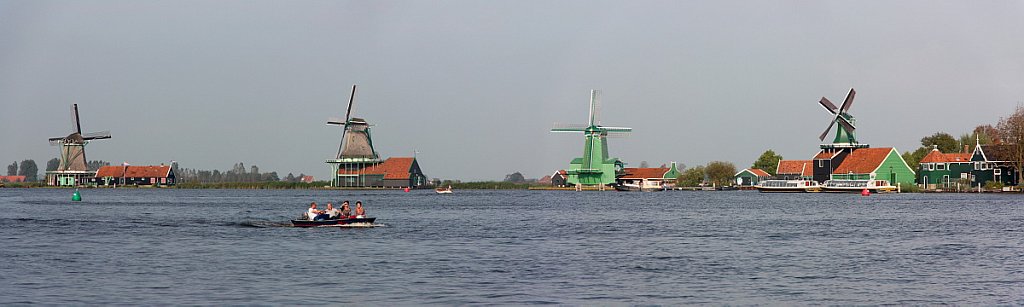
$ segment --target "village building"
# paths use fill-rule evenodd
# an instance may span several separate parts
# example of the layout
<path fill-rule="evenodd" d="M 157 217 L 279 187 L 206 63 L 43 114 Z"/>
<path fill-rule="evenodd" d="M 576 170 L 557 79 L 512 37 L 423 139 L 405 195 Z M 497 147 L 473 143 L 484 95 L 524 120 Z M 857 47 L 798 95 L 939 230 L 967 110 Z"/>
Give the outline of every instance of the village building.
<path fill-rule="evenodd" d="M 0 176 L 0 182 L 14 183 L 21 182 L 25 182 L 26 176 Z"/>
<path fill-rule="evenodd" d="M 343 168 L 338 171 L 337 176 L 342 186 L 357 187 L 384 188 L 413 188 L 422 187 L 427 185 L 427 179 L 420 169 L 416 158 L 412 157 L 391 157 L 379 163 L 367 164 L 363 167 L 359 168 Z"/>
<path fill-rule="evenodd" d="M 1015 186 L 1019 184 L 1016 163 L 1015 153 L 1017 149 L 1017 145 L 1009 144 L 1002 144 L 998 145 L 977 145 L 971 156 L 970 160 L 972 163 L 972 183 L 974 186 L 983 185 L 990 181 L 1002 183 L 1005 186 Z"/>
<path fill-rule="evenodd" d="M 675 161 L 669 167 L 649 168 L 624 168 L 623 174 L 616 179 L 616 183 L 621 185 L 624 184 L 636 185 L 642 188 L 675 187 L 676 179 L 682 174 L 678 171 Z"/>
<path fill-rule="evenodd" d="M 849 154 L 839 154 L 844 157 L 838 161 L 841 161 L 831 174 L 829 179 L 852 180 L 887 180 L 893 185 L 913 185 L 916 180 L 916 174 L 904 160 L 897 150 L 891 147 L 882 147 L 880 148 L 859 148 L 851 149 Z M 816 158 L 816 162 L 834 162 L 835 155 L 832 160 L 820 159 Z M 818 156 L 830 154 L 824 150 Z M 816 170 L 815 179 L 818 174 Z"/>
<path fill-rule="evenodd" d="M 566 170 L 558 170 L 551 175 L 550 184 L 554 187 L 567 187 L 567 178 L 568 178 Z"/>
<path fill-rule="evenodd" d="M 780 160 L 776 169 L 776 175 L 772 178 L 782 180 L 809 180 L 813 179 L 813 160 Z"/>
<path fill-rule="evenodd" d="M 757 185 L 760 181 L 768 179 L 771 175 L 763 170 L 756 168 L 748 168 L 741 171 L 734 175 L 735 181 L 738 186 L 752 186 Z"/>
<path fill-rule="evenodd" d="M 299 180 L 300 182 L 305 183 L 310 183 L 314 182 L 314 177 L 309 175 L 305 175 L 299 178 Z"/>
<path fill-rule="evenodd" d="M 967 151 L 965 145 L 965 150 L 960 153 L 942 153 L 937 148 L 933 148 L 926 156 L 921 159 L 918 166 L 917 181 L 920 186 L 925 189 L 946 189 L 969 188 L 972 181 L 972 176 L 973 164 L 971 161 L 971 153 Z"/>
<path fill-rule="evenodd" d="M 98 169 L 92 183 L 99 186 L 120 186 L 129 185 L 152 186 L 171 186 L 176 184 L 176 177 L 172 168 L 167 165 L 159 165 L 157 166 L 103 166 Z"/>

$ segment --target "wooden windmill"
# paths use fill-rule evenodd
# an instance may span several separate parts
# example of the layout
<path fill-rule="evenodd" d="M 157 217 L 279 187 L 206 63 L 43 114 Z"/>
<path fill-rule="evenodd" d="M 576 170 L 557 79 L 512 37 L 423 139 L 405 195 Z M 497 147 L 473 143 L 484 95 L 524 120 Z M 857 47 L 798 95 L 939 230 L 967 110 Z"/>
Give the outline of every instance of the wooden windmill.
<path fill-rule="evenodd" d="M 833 103 L 823 96 L 818 103 L 835 116 L 834 117 L 827 128 L 818 138 L 823 141 L 832 128 L 838 123 L 835 137 L 832 143 L 829 147 L 861 147 L 856 138 L 855 132 L 856 128 L 855 123 L 855 118 L 848 113 L 856 94 L 855 90 L 851 88 L 846 98 L 840 107 L 836 107 Z"/>
<path fill-rule="evenodd" d="M 357 85 L 353 85 L 344 119 L 336 118 L 328 118 L 327 125 L 343 126 L 342 136 L 338 151 L 334 158 L 326 161 L 332 168 L 332 186 L 353 185 L 358 186 L 362 183 L 357 182 L 361 176 L 355 175 L 346 175 L 353 178 L 339 178 L 338 169 L 353 170 L 358 170 L 377 163 L 381 162 L 379 155 L 374 149 L 369 125 L 365 119 L 351 117 Z M 343 179 L 349 180 L 348 184 L 343 184 Z"/>
<path fill-rule="evenodd" d="M 616 173 L 622 171 L 624 164 L 616 158 L 609 157 L 607 139 L 608 135 L 624 135 L 630 133 L 632 129 L 624 127 L 608 127 L 600 125 L 598 101 L 599 91 L 592 90 L 591 95 L 588 121 L 587 125 L 575 125 L 552 128 L 551 132 L 560 132 L 583 133 L 585 137 L 583 156 L 572 160 L 567 171 L 567 183 L 573 185 L 607 185 L 615 182 Z"/>
<path fill-rule="evenodd" d="M 112 138 L 109 131 L 86 133 L 82 133 L 81 123 L 77 103 L 71 106 L 72 123 L 72 131 L 68 136 L 48 138 L 51 146 L 59 146 L 61 151 L 60 158 L 60 163 L 57 170 L 52 172 L 48 172 L 48 182 L 53 185 L 77 185 L 83 183 L 82 179 L 87 178 L 89 170 L 87 164 L 84 147 L 92 140 L 105 139 Z"/>

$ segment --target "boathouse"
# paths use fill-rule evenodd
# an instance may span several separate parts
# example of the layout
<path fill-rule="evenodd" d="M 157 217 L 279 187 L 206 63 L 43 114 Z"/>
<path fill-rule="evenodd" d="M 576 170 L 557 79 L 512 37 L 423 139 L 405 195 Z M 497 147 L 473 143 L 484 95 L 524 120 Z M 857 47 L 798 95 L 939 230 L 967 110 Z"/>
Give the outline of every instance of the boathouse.
<path fill-rule="evenodd" d="M 340 168 L 337 173 L 338 179 L 342 184 L 340 186 L 351 187 L 385 188 L 415 188 L 427 185 L 427 178 L 422 172 L 415 157 L 392 157 L 378 163 L 368 164 L 364 167 L 356 168 Z"/>
<path fill-rule="evenodd" d="M 972 183 L 975 187 L 980 184 L 983 185 L 990 181 L 999 182 L 1006 186 L 1015 186 L 1019 184 L 1017 176 L 1017 169 L 1014 156 L 1017 149 L 1017 145 L 1003 144 L 998 145 L 978 145 L 971 155 L 972 169 L 971 173 L 973 177 Z"/>
<path fill-rule="evenodd" d="M 675 162 L 672 162 L 669 167 L 649 168 L 623 168 L 623 174 L 616 179 L 617 184 L 635 184 L 644 187 L 656 187 L 667 186 L 674 187 L 677 179 L 680 175 Z"/>
<path fill-rule="evenodd" d="M 808 180 L 813 179 L 813 160 L 780 160 L 777 165 L 775 179 L 786 180 Z"/>
<path fill-rule="evenodd" d="M 103 166 L 98 169 L 92 183 L 99 186 L 112 186 L 116 185 L 121 186 L 128 185 L 151 186 L 170 186 L 176 184 L 176 177 L 172 168 L 167 165 L 159 165 L 157 166 Z"/>
<path fill-rule="evenodd" d="M 926 156 L 921 159 L 918 166 L 917 181 L 920 186 L 925 189 L 947 189 L 968 188 L 973 180 L 972 174 L 973 164 L 971 161 L 971 154 L 966 147 L 962 153 L 942 153 L 937 148 L 933 148 Z"/>
<path fill-rule="evenodd" d="M 768 179 L 771 175 L 763 170 L 756 168 L 748 168 L 741 171 L 734 175 L 735 182 L 740 186 L 752 186 L 757 185 L 760 181 Z"/>
<path fill-rule="evenodd" d="M 882 147 L 880 148 L 847 148 L 837 153 L 830 153 L 826 150 L 819 151 L 819 156 L 833 154 L 832 159 L 816 159 L 815 162 L 824 161 L 835 163 L 837 156 L 841 156 L 840 162 L 828 179 L 865 180 L 887 180 L 894 185 L 900 184 L 905 186 L 915 184 L 916 174 L 903 159 L 897 150 L 892 147 Z M 816 168 L 815 179 L 819 178 Z"/>

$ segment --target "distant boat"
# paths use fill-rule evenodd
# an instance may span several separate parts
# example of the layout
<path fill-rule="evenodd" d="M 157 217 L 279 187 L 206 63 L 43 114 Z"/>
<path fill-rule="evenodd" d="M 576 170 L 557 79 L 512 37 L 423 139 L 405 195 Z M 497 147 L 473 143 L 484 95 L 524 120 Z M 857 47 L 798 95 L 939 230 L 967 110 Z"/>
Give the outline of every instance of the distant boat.
<path fill-rule="evenodd" d="M 764 180 L 754 187 L 759 191 L 765 193 L 797 192 L 820 192 L 822 189 L 820 185 L 815 181 L 811 180 Z"/>
<path fill-rule="evenodd" d="M 859 193 L 866 189 L 867 190 L 873 193 L 886 192 L 895 192 L 898 188 L 892 185 L 888 180 L 826 180 L 821 187 L 824 192 L 838 192 Z"/>
<path fill-rule="evenodd" d="M 451 187 L 450 185 L 446 188 L 438 188 L 434 191 L 438 194 L 453 194 L 453 192 Z"/>

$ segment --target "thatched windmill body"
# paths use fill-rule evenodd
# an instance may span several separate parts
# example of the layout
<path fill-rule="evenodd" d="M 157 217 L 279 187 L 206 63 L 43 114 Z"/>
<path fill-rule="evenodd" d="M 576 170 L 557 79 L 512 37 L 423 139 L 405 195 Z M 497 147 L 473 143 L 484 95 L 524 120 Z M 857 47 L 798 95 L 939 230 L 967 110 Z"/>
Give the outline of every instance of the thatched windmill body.
<path fill-rule="evenodd" d="M 72 131 L 69 135 L 62 137 L 53 137 L 49 139 L 50 145 L 60 147 L 60 163 L 56 171 L 47 171 L 47 181 L 49 185 L 72 186 L 84 184 L 90 178 L 94 176 L 94 170 L 89 170 L 85 153 L 85 147 L 90 141 L 102 139 L 108 139 L 112 137 L 109 131 L 86 133 L 82 132 L 80 116 L 77 104 L 71 106 L 72 123 Z"/>

